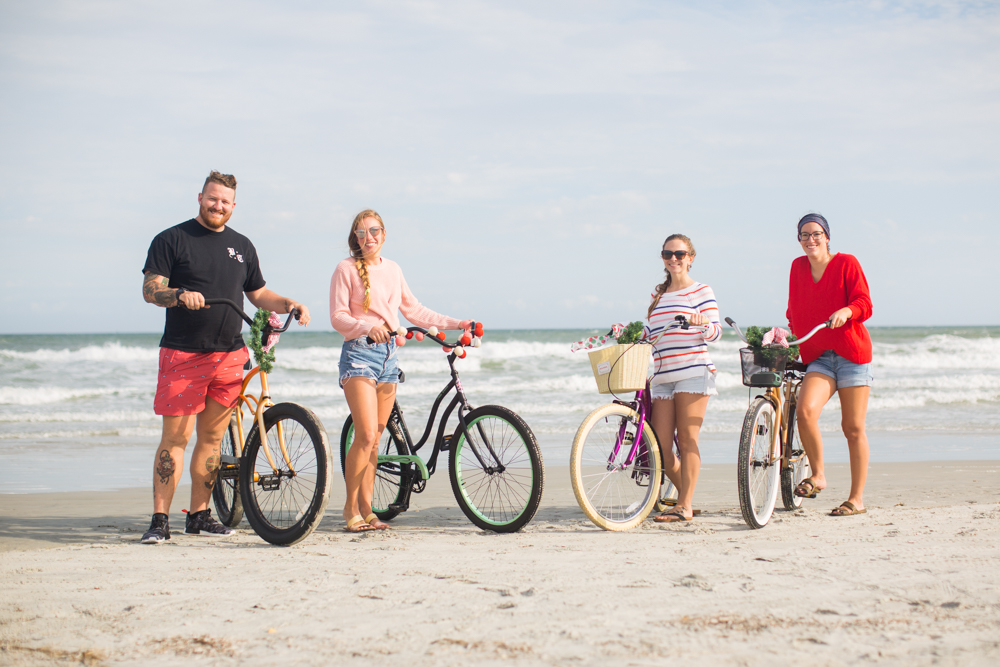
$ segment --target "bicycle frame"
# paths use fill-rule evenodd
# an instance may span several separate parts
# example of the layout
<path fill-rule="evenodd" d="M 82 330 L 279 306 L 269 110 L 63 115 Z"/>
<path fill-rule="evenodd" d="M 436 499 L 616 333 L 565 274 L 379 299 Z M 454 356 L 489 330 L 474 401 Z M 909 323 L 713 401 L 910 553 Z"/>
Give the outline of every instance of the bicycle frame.
<path fill-rule="evenodd" d="M 771 425 L 772 430 L 777 430 L 767 464 L 772 466 L 781 457 L 782 469 L 789 467 L 802 456 L 795 458 L 791 457 L 792 451 L 790 434 L 792 426 L 790 422 L 791 414 L 789 407 L 796 404 L 798 391 L 802 380 L 795 375 L 798 371 L 791 369 L 787 369 L 783 372 L 781 385 L 777 387 L 766 387 L 763 395 L 765 399 L 771 402 L 775 409 L 775 420 L 779 423 Z M 812 329 L 807 335 L 794 341 L 797 345 L 807 340 L 821 330 L 830 326 L 832 321 L 828 320 Z M 725 321 L 733 328 L 739 337 L 745 343 L 749 342 L 733 320 L 727 317 Z"/>
<path fill-rule="evenodd" d="M 233 443 L 235 459 L 240 460 L 247 433 L 244 433 L 242 408 L 244 404 L 253 411 L 262 442 L 267 436 L 263 415 L 266 410 L 275 405 L 270 397 L 267 373 L 261 370 L 259 366 L 254 366 L 244 378 L 235 409 L 237 428 L 237 441 Z M 286 448 L 282 425 L 280 421 L 276 424 L 279 447 L 288 470 L 284 475 L 295 474 Z M 235 310 L 245 322 L 253 327 L 253 322 L 236 303 L 228 299 L 218 298 L 205 299 L 206 305 L 218 304 L 227 305 Z M 281 329 L 275 329 L 266 324 L 260 335 L 265 342 L 272 333 L 281 333 L 287 330 L 293 317 L 298 318 L 298 313 L 293 309 Z M 261 447 L 275 475 L 282 475 L 268 446 Z M 259 395 L 250 394 L 247 389 L 255 375 L 259 375 L 261 390 Z M 254 404 L 251 409 L 250 400 Z"/>

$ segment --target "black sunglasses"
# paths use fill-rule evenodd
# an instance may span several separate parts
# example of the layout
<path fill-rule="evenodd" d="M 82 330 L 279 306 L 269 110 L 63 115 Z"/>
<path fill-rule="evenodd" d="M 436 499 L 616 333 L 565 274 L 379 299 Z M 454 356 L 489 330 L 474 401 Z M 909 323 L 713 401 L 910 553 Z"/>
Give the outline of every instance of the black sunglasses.
<path fill-rule="evenodd" d="M 685 250 L 672 251 L 668 250 L 661 250 L 661 257 L 666 260 L 668 260 L 673 257 L 680 260 L 689 255 L 690 253 Z"/>

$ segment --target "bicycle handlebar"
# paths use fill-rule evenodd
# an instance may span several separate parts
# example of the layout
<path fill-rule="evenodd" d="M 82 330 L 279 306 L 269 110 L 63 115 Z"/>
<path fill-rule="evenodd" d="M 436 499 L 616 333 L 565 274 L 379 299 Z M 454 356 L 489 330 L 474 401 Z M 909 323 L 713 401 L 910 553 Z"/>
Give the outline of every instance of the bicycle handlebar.
<path fill-rule="evenodd" d="M 789 342 L 791 344 L 797 345 L 807 340 L 824 328 L 830 327 L 832 319 L 818 325 L 803 337 Z M 730 318 L 726 316 L 725 322 L 734 329 L 739 337 L 744 343 L 748 343 L 746 338 L 735 322 Z"/>
<path fill-rule="evenodd" d="M 229 299 L 221 298 L 205 298 L 205 305 L 226 305 L 234 309 L 247 324 L 252 326 L 254 322 L 253 318 L 250 318 L 243 310 L 242 306 Z M 300 316 L 299 310 L 293 308 L 281 329 L 271 328 L 270 333 L 282 333 L 287 330 L 293 317 L 298 320 Z M 184 305 L 182 301 L 178 301 L 178 306 Z"/>
<path fill-rule="evenodd" d="M 471 334 L 467 342 L 462 342 L 465 337 L 464 331 L 460 338 L 453 343 L 446 342 L 444 332 L 438 332 L 431 334 L 428 329 L 416 326 L 406 328 L 407 334 L 414 333 L 419 333 L 429 338 L 443 347 L 452 348 L 470 345 L 472 336 L 481 336 L 483 332 L 482 324 L 472 321 L 470 328 Z M 386 331 L 390 338 L 400 335 L 398 331 Z M 370 336 L 366 336 L 366 342 L 373 345 L 375 342 Z"/>

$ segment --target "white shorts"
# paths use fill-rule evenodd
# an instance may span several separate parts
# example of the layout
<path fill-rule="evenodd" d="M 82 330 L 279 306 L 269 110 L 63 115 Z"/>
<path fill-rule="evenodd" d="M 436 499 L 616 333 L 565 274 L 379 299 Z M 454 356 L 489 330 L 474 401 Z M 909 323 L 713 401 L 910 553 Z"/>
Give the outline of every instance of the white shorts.
<path fill-rule="evenodd" d="M 667 382 L 650 385 L 650 395 L 653 400 L 662 399 L 672 399 L 675 393 L 689 393 L 713 396 L 718 394 L 715 384 L 715 373 L 706 369 L 703 374 L 674 382 Z"/>

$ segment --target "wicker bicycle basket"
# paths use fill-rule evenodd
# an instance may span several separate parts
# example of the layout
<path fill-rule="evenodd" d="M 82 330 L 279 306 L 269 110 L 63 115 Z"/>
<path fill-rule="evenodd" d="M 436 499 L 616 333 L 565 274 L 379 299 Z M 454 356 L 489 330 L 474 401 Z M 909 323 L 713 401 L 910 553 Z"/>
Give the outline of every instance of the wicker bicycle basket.
<path fill-rule="evenodd" d="M 782 354 L 775 354 L 771 359 L 765 358 L 761 351 L 748 348 L 740 348 L 743 385 L 751 387 L 760 387 L 779 386 L 787 363 L 787 357 Z"/>
<path fill-rule="evenodd" d="M 604 394 L 637 391 L 645 388 L 648 370 L 652 352 L 652 345 L 619 344 L 592 351 L 589 356 L 599 393 Z"/>

